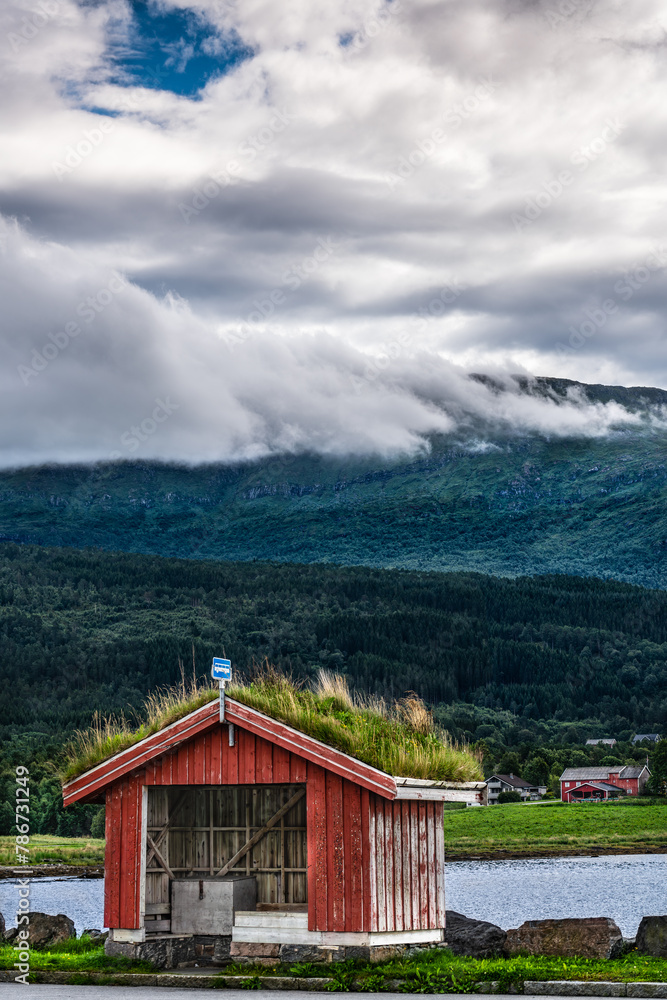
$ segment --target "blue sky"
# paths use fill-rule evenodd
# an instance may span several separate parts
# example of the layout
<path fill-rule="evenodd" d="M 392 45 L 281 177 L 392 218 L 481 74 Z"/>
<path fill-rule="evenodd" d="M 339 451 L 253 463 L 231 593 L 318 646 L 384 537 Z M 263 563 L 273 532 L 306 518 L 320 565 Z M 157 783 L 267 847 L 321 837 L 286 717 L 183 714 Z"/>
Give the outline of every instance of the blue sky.
<path fill-rule="evenodd" d="M 117 71 L 111 79 L 121 85 L 140 85 L 191 97 L 195 96 L 208 81 L 229 72 L 243 60 L 252 56 L 252 50 L 242 42 L 236 32 L 222 33 L 200 11 L 184 8 L 167 8 L 163 4 L 141 0 L 128 0 L 132 16 L 125 38 L 112 37 L 106 55 Z"/>

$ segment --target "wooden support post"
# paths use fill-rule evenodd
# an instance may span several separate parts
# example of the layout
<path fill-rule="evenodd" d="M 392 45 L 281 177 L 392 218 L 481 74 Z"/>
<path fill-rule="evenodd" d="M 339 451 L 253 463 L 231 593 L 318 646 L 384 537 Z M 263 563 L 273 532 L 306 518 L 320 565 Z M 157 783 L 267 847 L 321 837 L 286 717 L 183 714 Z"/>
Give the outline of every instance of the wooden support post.
<path fill-rule="evenodd" d="M 301 788 L 295 793 L 261 829 L 256 832 L 253 836 L 216 874 L 218 876 L 223 876 L 267 834 L 293 807 L 306 793 L 305 788 Z"/>

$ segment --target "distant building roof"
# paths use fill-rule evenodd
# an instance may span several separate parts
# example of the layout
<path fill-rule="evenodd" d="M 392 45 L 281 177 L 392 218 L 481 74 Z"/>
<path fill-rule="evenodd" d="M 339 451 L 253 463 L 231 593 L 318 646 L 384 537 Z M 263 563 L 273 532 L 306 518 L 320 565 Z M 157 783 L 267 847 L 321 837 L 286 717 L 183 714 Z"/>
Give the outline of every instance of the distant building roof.
<path fill-rule="evenodd" d="M 560 779 L 562 781 L 606 781 L 612 773 L 623 779 L 639 778 L 646 765 L 624 766 L 619 765 L 617 766 L 595 767 L 569 768 L 564 771 Z"/>
<path fill-rule="evenodd" d="M 632 743 L 637 743 L 643 741 L 659 742 L 661 738 L 660 734 L 636 734 L 632 739 Z"/>
<path fill-rule="evenodd" d="M 584 785 L 605 791 L 614 791 L 619 793 L 624 790 L 615 785 L 602 781 L 586 781 L 567 791 L 571 793 Z"/>
<path fill-rule="evenodd" d="M 487 781 L 498 779 L 505 783 L 510 785 L 515 788 L 520 788 L 527 789 L 540 787 L 528 782 L 512 774 L 494 774 Z"/>
<path fill-rule="evenodd" d="M 616 745 L 617 741 L 611 738 L 601 738 L 597 739 L 586 739 L 586 745 L 597 745 L 602 744 L 611 746 Z"/>

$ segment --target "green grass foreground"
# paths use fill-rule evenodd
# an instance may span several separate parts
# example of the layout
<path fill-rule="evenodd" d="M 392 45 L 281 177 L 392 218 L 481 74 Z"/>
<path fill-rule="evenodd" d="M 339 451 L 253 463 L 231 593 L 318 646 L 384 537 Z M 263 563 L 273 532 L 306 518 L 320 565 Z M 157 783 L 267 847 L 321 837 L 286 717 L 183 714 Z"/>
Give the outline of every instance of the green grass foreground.
<path fill-rule="evenodd" d="M 53 864 L 66 864 L 88 866 L 102 865 L 104 861 L 105 840 L 89 838 L 72 838 L 59 836 L 35 834 L 30 836 L 29 855 L 30 865 Z M 17 857 L 15 848 L 16 840 L 15 836 L 0 836 L 0 866 L 17 866 Z"/>
<path fill-rule="evenodd" d="M 377 963 L 349 962 L 320 965 L 305 963 L 269 967 L 230 965 L 221 970 L 210 969 L 212 973 L 250 977 L 251 984 L 261 989 L 261 979 L 273 976 L 295 976 L 301 978 L 327 977 L 334 980 L 326 989 L 338 991 L 430 993 L 471 992 L 475 983 L 495 981 L 503 988 L 522 985 L 527 980 L 554 980 L 667 981 L 667 961 L 631 953 L 620 959 L 607 961 L 543 956 L 521 956 L 513 958 L 477 959 L 453 956 L 448 950 L 436 949 L 413 957 Z M 62 971 L 76 973 L 156 973 L 151 963 L 105 956 L 103 946 L 82 937 L 42 951 L 32 951 L 30 959 L 31 971 Z M 15 959 L 12 947 L 4 944 L 0 949 L 0 969 L 12 969 Z"/>
<path fill-rule="evenodd" d="M 85 936 L 80 938 L 73 938 L 43 950 L 34 949 L 30 951 L 30 971 L 114 972 L 148 973 L 156 971 L 150 962 L 133 960 L 119 956 L 105 956 L 103 945 Z M 13 970 L 17 955 L 11 944 L 0 944 L 0 970 Z"/>
<path fill-rule="evenodd" d="M 447 858 L 491 854 L 510 854 L 529 857 L 540 853 L 590 851 L 633 851 L 667 849 L 667 799 L 629 798 L 617 802 L 588 804 L 565 804 L 560 802 L 537 804 L 510 804 L 474 809 L 445 811 L 445 844 Z"/>
<path fill-rule="evenodd" d="M 227 689 L 229 696 L 388 774 L 408 777 L 458 781 L 480 780 L 482 776 L 480 760 L 469 748 L 453 743 L 445 732 L 436 728 L 432 715 L 418 696 L 410 695 L 390 705 L 381 697 L 352 695 L 343 676 L 320 671 L 317 682 L 310 688 L 304 687 L 267 664 L 246 683 L 236 682 Z M 131 727 L 124 718 L 98 720 L 90 729 L 79 733 L 72 746 L 62 780 L 70 780 L 96 764 L 183 717 L 218 696 L 217 688 L 198 686 L 196 679 L 187 685 L 184 679 L 180 687 L 159 690 L 147 698 L 143 713 L 145 721 L 138 727 Z"/>

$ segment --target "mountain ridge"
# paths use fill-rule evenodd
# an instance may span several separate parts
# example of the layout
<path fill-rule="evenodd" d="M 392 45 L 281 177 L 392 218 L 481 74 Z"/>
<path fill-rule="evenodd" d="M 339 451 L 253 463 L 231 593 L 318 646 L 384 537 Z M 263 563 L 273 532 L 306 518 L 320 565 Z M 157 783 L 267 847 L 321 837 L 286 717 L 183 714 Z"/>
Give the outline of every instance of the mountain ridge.
<path fill-rule="evenodd" d="M 643 426 L 593 438 L 503 434 L 492 440 L 432 436 L 428 454 L 392 459 L 308 455 L 277 456 L 257 462 L 189 466 L 147 461 L 32 467 L 0 471 L 0 539 L 44 545 L 87 547 L 190 558 L 332 563 L 380 567 L 485 572 L 500 575 L 559 573 L 606 577 L 663 589 L 667 580 L 667 468 L 664 432 Z M 619 402 L 639 409 L 667 404 L 667 392 L 659 389 L 588 386 L 562 379 L 532 379 L 524 391 L 569 399 L 573 389 L 591 402 Z"/>

